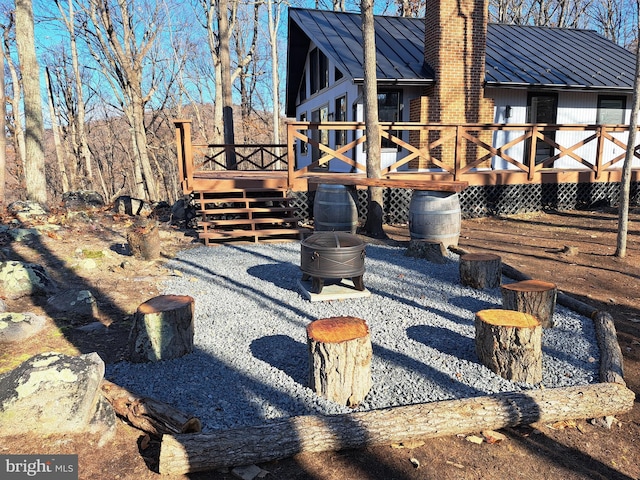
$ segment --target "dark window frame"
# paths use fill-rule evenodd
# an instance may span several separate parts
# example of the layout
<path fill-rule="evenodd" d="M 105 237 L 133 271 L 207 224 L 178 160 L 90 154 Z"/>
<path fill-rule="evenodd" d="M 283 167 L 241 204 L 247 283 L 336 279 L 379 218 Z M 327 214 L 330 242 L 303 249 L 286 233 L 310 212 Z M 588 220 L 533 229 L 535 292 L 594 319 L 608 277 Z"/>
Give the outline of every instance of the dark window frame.
<path fill-rule="evenodd" d="M 625 124 L 626 112 L 627 97 L 622 95 L 598 95 L 597 102 L 597 114 L 596 123 L 600 125 L 605 123 L 602 117 L 604 108 L 602 104 L 606 101 L 619 101 L 621 105 L 620 108 L 616 108 L 615 110 L 620 112 L 621 116 L 621 121 L 613 123 L 607 121 L 606 124 Z M 614 110 L 609 108 L 608 110 Z"/>

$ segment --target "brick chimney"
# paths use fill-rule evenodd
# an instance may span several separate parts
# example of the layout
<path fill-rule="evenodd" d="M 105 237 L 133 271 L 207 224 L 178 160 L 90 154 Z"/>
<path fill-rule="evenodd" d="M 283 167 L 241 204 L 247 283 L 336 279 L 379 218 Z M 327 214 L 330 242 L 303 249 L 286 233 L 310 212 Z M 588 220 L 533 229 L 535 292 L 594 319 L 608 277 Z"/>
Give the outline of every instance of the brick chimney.
<path fill-rule="evenodd" d="M 411 103 L 411 119 L 426 123 L 460 124 L 465 123 L 493 123 L 493 100 L 484 97 L 484 87 L 487 19 L 488 15 L 487 0 L 427 0 L 425 20 L 425 61 L 435 72 L 435 84 L 425 89 L 424 96 Z M 454 140 L 445 143 L 439 151 L 433 155 L 448 165 L 453 164 Z M 433 142 L 436 137 L 423 134 L 421 140 L 423 147 L 428 139 Z M 475 149 L 468 149 L 463 156 L 470 160 L 474 157 Z M 412 166 L 422 168 L 430 166 L 423 160 L 420 165 Z"/>

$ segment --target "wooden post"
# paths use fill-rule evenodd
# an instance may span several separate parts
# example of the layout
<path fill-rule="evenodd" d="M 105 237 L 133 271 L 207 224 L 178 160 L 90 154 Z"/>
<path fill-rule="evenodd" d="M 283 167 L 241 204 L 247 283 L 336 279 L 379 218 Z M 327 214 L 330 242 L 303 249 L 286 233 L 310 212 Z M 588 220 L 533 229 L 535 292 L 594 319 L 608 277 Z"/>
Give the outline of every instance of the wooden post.
<path fill-rule="evenodd" d="M 194 327 L 193 319 L 194 305 L 194 300 L 191 296 L 169 295 L 161 295 L 153 298 L 140 305 L 135 313 L 129 339 L 129 359 L 133 362 L 140 362 L 157 361 L 178 358 L 193 351 Z"/>
<path fill-rule="evenodd" d="M 499 286 L 501 282 L 501 257 L 494 254 L 476 253 L 478 254 L 470 253 L 461 256 L 459 268 L 461 283 L 466 286 L 469 286 L 476 289 L 495 288 Z"/>
<path fill-rule="evenodd" d="M 476 352 L 481 362 L 492 371 L 506 379 L 516 382 L 524 382 L 534 384 L 542 381 L 542 328 L 537 318 L 527 313 L 500 309 L 489 309 L 477 312 L 475 318 L 475 338 Z"/>
<path fill-rule="evenodd" d="M 526 280 L 524 281 L 508 284 L 503 284 L 501 288 L 503 308 L 509 310 L 513 310 L 528 313 L 534 315 L 540 322 L 543 328 L 549 328 L 553 327 L 553 315 L 555 307 L 557 294 L 557 286 L 552 283 L 539 280 Z"/>
<path fill-rule="evenodd" d="M 356 406 L 364 399 L 371 387 L 371 376 L 370 369 L 372 354 L 372 349 L 368 326 L 364 320 L 356 317 L 333 317 L 314 321 L 307 326 L 307 334 L 309 357 L 309 378 L 310 388 L 319 395 L 343 405 Z"/>

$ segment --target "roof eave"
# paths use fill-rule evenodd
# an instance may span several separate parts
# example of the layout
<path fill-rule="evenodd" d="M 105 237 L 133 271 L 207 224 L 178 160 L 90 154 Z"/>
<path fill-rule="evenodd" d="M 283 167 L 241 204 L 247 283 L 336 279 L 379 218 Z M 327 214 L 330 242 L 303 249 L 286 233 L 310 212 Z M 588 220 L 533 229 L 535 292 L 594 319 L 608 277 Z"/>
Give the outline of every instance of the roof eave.
<path fill-rule="evenodd" d="M 409 79 L 402 78 L 382 79 L 378 78 L 377 81 L 378 85 L 386 85 L 409 86 L 424 86 L 431 85 L 435 83 L 433 79 L 417 79 L 413 78 Z M 364 84 L 364 78 L 353 78 L 352 80 L 354 84 Z"/>
<path fill-rule="evenodd" d="M 609 91 L 621 93 L 625 92 L 628 93 L 633 93 L 633 88 L 629 87 L 625 87 L 589 85 L 552 84 L 531 83 L 517 82 L 485 82 L 485 87 L 500 88 L 529 89 L 544 89 L 567 90 Z"/>

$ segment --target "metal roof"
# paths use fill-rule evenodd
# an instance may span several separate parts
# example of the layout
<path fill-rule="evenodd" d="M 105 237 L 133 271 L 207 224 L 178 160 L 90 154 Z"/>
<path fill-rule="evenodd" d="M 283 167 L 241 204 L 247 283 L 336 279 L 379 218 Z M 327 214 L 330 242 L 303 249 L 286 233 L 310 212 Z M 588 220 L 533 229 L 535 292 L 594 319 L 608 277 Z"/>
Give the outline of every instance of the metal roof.
<path fill-rule="evenodd" d="M 487 34 L 485 79 L 487 86 L 574 88 L 605 90 L 632 90 L 635 72 L 635 55 L 592 30 L 586 30 L 495 24 L 488 24 Z M 287 80 L 287 108 L 295 108 L 290 104 L 296 96 L 310 42 L 314 43 L 345 75 L 357 82 L 363 81 L 363 51 L 360 14 L 319 10 L 291 8 L 289 12 L 289 26 Z M 377 59 L 377 79 L 380 84 L 426 85 L 434 82 L 434 72 L 424 61 L 424 19 L 384 16 L 375 16 Z"/>

